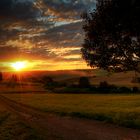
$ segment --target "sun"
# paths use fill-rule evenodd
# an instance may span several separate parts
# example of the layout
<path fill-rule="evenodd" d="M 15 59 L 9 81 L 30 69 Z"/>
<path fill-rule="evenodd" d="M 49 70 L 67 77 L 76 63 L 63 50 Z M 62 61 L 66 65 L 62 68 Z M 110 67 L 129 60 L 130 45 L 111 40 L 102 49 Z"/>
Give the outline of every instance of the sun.
<path fill-rule="evenodd" d="M 16 61 L 18 62 L 11 63 L 11 67 L 15 69 L 16 71 L 20 71 L 25 68 L 27 67 L 27 62 L 25 61 Z"/>

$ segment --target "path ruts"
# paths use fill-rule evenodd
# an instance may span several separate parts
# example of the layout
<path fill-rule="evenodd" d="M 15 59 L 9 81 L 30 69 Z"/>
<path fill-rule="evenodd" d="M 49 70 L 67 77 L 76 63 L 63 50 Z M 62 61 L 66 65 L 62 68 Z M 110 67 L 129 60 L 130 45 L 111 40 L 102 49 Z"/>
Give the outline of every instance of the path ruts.
<path fill-rule="evenodd" d="M 136 130 L 122 127 L 97 121 L 84 119 L 68 117 L 64 117 L 53 114 L 42 112 L 29 106 L 13 101 L 5 97 L 0 95 L 0 103 L 4 105 L 10 111 L 16 114 L 20 120 L 21 120 L 32 128 L 35 128 L 42 137 L 42 139 L 47 140 L 98 140 L 140 140 L 140 130 Z"/>

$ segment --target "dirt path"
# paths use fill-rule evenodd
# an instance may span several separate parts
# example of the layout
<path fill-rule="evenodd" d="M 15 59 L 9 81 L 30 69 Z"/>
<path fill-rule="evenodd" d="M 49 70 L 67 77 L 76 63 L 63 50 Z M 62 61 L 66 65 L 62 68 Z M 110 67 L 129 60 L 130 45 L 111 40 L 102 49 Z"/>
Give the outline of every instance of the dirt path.
<path fill-rule="evenodd" d="M 63 117 L 52 114 L 45 113 L 34 109 L 30 107 L 13 101 L 6 98 L 2 96 L 0 96 L 0 103 L 1 103 L 6 106 L 9 110 L 15 113 L 19 118 L 27 124 L 34 128 L 43 136 L 42 139 L 47 140 L 97 140 L 140 140 L 140 130 L 136 130 L 127 128 L 120 127 L 113 125 L 101 122 L 90 120 L 76 118 L 68 117 Z"/>

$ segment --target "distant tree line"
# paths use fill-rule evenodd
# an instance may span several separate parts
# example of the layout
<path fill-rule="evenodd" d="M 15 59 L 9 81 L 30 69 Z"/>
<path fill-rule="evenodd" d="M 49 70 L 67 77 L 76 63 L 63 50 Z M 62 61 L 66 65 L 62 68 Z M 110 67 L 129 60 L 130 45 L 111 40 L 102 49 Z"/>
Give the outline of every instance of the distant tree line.
<path fill-rule="evenodd" d="M 73 83 L 67 83 L 67 84 L 63 82 L 59 81 L 59 82 L 54 81 L 52 77 L 47 76 L 42 79 L 42 80 L 44 84 L 44 87 L 49 90 L 50 90 L 55 93 L 76 93 L 74 94 L 79 93 L 91 93 L 95 94 L 94 93 L 98 94 L 105 93 L 105 94 L 112 93 L 140 93 L 140 89 L 137 87 L 130 87 L 132 88 L 126 87 L 121 87 L 114 85 L 107 83 L 109 82 L 104 81 L 100 82 L 98 86 L 92 85 L 91 86 L 90 81 L 88 77 L 80 77 L 78 82 L 77 84 Z"/>

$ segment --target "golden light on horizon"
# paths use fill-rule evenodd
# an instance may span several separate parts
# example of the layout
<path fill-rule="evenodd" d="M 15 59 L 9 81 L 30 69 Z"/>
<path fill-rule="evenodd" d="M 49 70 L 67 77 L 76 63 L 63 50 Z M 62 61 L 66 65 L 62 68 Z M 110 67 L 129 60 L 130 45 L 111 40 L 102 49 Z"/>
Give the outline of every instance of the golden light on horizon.
<path fill-rule="evenodd" d="M 20 71 L 26 68 L 27 66 L 27 61 L 19 61 L 11 63 L 11 66 L 14 70 L 19 71 Z"/>

